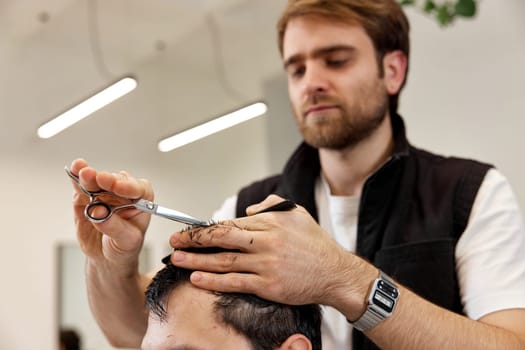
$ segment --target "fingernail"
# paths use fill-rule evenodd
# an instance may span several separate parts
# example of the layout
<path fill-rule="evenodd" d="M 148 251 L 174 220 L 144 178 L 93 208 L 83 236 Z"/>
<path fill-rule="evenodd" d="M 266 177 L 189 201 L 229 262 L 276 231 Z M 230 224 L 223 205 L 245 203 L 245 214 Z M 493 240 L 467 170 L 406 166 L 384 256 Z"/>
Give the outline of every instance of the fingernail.
<path fill-rule="evenodd" d="M 179 262 L 184 260 L 185 258 L 185 254 L 179 251 L 175 251 L 172 255 L 172 261 Z"/>
<path fill-rule="evenodd" d="M 193 282 L 199 282 L 201 281 L 203 277 L 201 273 L 197 272 L 195 272 L 191 274 L 190 279 Z"/>

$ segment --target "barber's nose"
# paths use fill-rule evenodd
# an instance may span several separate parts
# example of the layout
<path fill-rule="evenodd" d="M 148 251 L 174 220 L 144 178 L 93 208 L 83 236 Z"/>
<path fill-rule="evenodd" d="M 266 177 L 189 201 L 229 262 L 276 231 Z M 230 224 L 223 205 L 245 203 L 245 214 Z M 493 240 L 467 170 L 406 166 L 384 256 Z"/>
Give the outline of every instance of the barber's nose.
<path fill-rule="evenodd" d="M 303 81 L 304 85 L 303 86 L 304 93 L 308 96 L 313 94 L 317 94 L 326 92 L 328 88 L 328 82 L 326 76 L 323 71 L 323 70 L 313 64 L 306 69 Z"/>

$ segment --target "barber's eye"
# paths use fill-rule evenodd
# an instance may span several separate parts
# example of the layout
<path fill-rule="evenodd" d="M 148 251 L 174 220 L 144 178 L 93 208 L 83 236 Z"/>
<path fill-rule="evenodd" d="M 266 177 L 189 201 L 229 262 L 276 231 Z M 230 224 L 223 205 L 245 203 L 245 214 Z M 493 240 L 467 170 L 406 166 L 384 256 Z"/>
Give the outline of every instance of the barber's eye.
<path fill-rule="evenodd" d="M 294 78 L 298 78 L 303 76 L 306 70 L 304 66 L 299 66 L 297 67 L 293 67 L 289 70 L 289 74 Z"/>
<path fill-rule="evenodd" d="M 330 60 L 326 60 L 326 65 L 330 67 L 336 68 L 344 66 L 348 61 L 348 59 L 328 59 Z"/>

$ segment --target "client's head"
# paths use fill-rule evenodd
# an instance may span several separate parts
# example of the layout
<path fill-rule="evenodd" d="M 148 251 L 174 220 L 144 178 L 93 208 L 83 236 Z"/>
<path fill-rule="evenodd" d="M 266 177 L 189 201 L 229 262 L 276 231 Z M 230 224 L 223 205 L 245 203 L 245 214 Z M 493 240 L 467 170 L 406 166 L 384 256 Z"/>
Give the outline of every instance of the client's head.
<path fill-rule="evenodd" d="M 156 274 L 146 292 L 146 301 L 149 314 L 147 331 L 142 343 L 142 350 L 207 350 L 218 349 L 263 350 L 288 349 L 301 350 L 321 350 L 321 312 L 318 305 L 292 306 L 271 302 L 249 294 L 212 292 L 196 288 L 190 283 L 189 278 L 192 271 L 176 267 L 169 262 L 165 267 Z"/>

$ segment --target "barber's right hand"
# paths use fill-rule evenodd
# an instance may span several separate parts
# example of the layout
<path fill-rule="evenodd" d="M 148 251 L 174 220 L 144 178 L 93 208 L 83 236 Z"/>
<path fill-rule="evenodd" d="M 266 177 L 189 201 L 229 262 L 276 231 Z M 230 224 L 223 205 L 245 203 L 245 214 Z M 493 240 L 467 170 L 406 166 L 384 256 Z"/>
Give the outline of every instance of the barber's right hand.
<path fill-rule="evenodd" d="M 144 240 L 144 235 L 149 223 L 151 216 L 137 209 L 130 209 L 115 212 L 107 222 L 93 223 L 85 218 L 84 209 L 90 198 L 73 182 L 75 190 L 73 200 L 74 216 L 78 239 L 81 249 L 92 262 L 99 263 L 108 263 L 120 269 L 122 273 L 134 272 Z M 104 190 L 113 192 L 117 195 L 127 198 L 142 198 L 153 201 L 153 190 L 149 181 L 142 179 L 136 179 L 126 172 L 122 171 L 118 173 L 98 172 L 89 166 L 84 159 L 77 159 L 72 162 L 70 169 L 72 173 L 78 177 L 82 186 L 90 191 Z"/>

